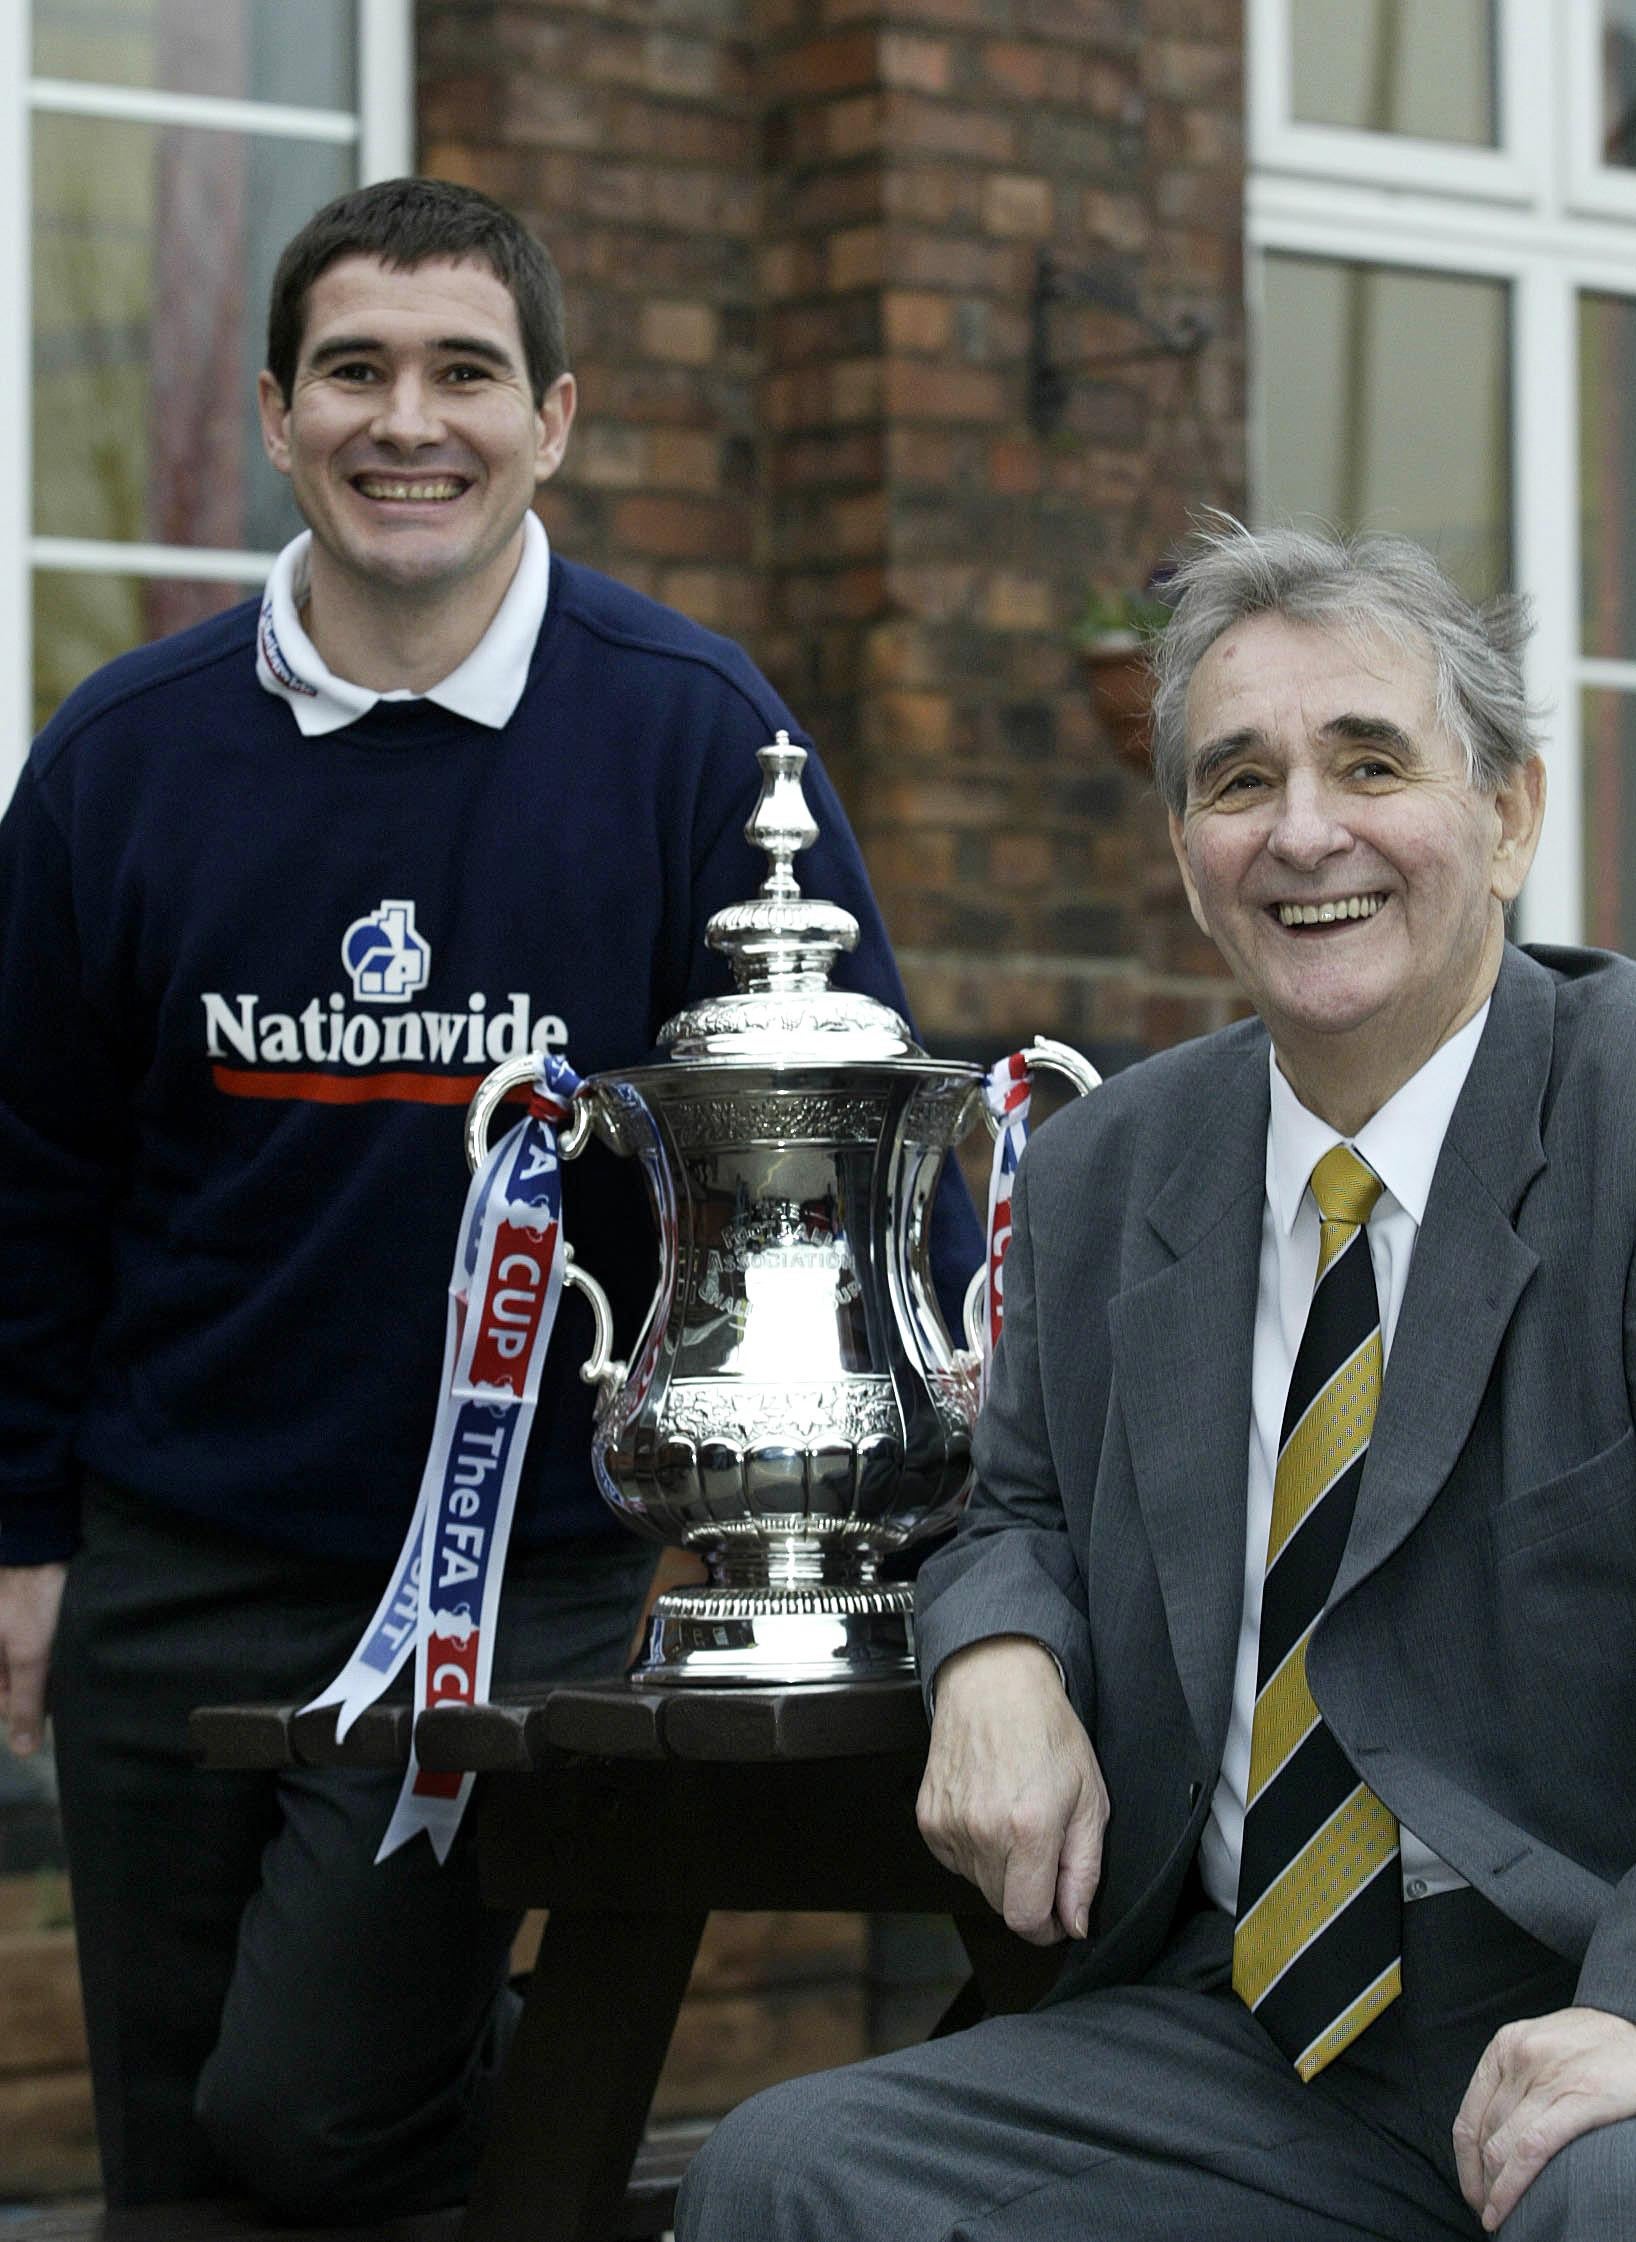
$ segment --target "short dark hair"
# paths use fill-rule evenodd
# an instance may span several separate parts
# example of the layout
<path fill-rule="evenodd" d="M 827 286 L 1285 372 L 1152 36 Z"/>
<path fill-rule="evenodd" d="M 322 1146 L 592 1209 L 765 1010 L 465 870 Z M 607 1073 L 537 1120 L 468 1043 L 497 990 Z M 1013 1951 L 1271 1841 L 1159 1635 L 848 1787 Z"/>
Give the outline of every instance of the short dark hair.
<path fill-rule="evenodd" d="M 477 189 L 434 179 L 398 178 L 351 191 L 321 208 L 293 237 L 281 255 L 271 288 L 266 362 L 286 401 L 290 399 L 304 331 L 309 290 L 327 268 L 349 255 L 372 257 L 404 271 L 433 260 L 481 260 L 500 278 L 514 300 L 535 404 L 569 366 L 561 279 L 545 246 L 507 209 Z"/>

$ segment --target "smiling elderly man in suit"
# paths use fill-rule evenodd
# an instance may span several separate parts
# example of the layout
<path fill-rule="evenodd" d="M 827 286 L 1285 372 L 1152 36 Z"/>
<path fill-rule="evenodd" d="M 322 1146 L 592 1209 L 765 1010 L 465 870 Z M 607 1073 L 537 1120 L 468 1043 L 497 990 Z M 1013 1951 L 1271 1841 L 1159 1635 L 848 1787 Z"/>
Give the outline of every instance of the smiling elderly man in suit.
<path fill-rule="evenodd" d="M 1348 2242 L 1472 2236 L 1504 2225 L 1507 2242 L 1629 2242 L 1636 2217 L 1636 966 L 1599 953 L 1511 947 L 1503 921 L 1533 859 L 1545 788 L 1524 698 L 1515 603 L 1478 613 L 1413 545 L 1234 530 L 1206 541 L 1180 573 L 1156 708 L 1156 770 L 1190 903 L 1260 1017 L 1136 1066 L 1039 1133 L 1018 1176 L 1004 1337 L 978 1439 L 978 1486 L 960 1534 L 921 1574 L 920 1659 L 936 1711 L 919 1813 L 928 1842 L 1031 1939 L 1076 1941 L 1054 1995 L 1041 2009 L 759 2097 L 719 2128 L 683 2194 L 685 2242 Z"/>

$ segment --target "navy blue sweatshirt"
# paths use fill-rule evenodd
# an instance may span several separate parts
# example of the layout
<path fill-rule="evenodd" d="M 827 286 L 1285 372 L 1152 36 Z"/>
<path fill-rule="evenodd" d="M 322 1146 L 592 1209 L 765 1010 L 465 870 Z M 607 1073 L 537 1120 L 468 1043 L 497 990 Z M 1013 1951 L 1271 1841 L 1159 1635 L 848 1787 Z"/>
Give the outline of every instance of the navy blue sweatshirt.
<path fill-rule="evenodd" d="M 72 695 L 38 740 L 0 831 L 0 1562 L 39 1562 L 71 1552 L 80 1464 L 157 1504 L 311 1554 L 390 1562 L 406 1529 L 435 1409 L 447 1288 L 466 1176 L 461 1140 L 465 1102 L 488 1067 L 543 1035 L 585 1075 L 648 1057 L 665 1019 L 726 980 L 702 939 L 710 913 L 755 891 L 766 863 L 741 837 L 760 779 L 753 752 L 794 720 L 739 649 L 592 571 L 553 559 L 549 602 L 521 703 L 499 733 L 422 702 L 382 703 L 343 730 L 310 741 L 254 676 L 255 603 L 114 662 Z M 595 1493 L 589 1466 L 592 1397 L 576 1375 L 592 1334 L 583 1298 L 566 1293 L 545 1375 L 515 1530 L 523 1543 L 619 1529 Z M 613 1297 L 621 1344 L 632 1340 L 655 1281 L 653 1229 L 635 1168 L 594 1146 L 564 1174 L 567 1235 Z M 855 844 L 827 779 L 812 761 L 804 783 L 822 838 L 798 865 L 803 887 L 856 913 L 862 938 L 835 978 L 902 1008 L 903 996 Z M 964 1189 L 950 1176 L 936 1210 L 933 1271 L 950 1318 L 981 1245 Z"/>

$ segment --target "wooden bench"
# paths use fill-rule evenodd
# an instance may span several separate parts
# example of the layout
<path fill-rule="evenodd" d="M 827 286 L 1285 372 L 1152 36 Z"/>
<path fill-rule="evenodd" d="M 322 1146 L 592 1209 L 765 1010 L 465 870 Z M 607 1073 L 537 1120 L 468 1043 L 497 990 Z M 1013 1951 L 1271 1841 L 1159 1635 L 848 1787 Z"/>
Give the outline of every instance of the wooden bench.
<path fill-rule="evenodd" d="M 415 1734 L 424 1765 L 483 1774 L 475 1799 L 483 1890 L 496 1907 L 550 1910 L 501 2088 L 495 2122 L 462 2229 L 462 2242 L 639 2242 L 668 2226 L 680 2173 L 640 2163 L 644 2124 L 706 1920 L 712 1909 L 945 1913 L 954 1919 L 974 1974 L 940 2029 L 1031 2003 L 1047 1986 L 1060 1957 L 1014 1940 L 973 1889 L 933 1861 L 915 1830 L 913 1807 L 927 1740 L 919 1690 L 908 1680 L 794 1688 L 637 1688 L 620 1681 L 426 1713 Z M 290 1763 L 400 1765 L 410 1740 L 408 1707 L 372 1707 L 337 1748 L 332 1717 L 263 1706 L 205 1708 L 193 1715 L 194 1738 L 207 1764 L 272 1768 Z"/>

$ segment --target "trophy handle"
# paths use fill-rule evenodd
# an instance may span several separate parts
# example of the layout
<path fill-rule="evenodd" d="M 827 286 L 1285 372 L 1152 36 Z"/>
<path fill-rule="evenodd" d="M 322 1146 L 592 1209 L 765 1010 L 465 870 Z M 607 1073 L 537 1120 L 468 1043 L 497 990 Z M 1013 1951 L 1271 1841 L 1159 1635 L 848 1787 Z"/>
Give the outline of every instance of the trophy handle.
<path fill-rule="evenodd" d="M 612 1357 L 613 1321 L 610 1303 L 600 1283 L 576 1262 L 572 1245 L 562 1237 L 563 1283 L 584 1293 L 590 1305 L 595 1324 L 592 1351 L 579 1373 L 585 1382 L 600 1386 L 604 1403 L 621 1389 L 627 1377 L 627 1364 Z M 488 1133 L 494 1114 L 511 1090 L 533 1082 L 540 1068 L 536 1055 L 528 1054 L 499 1063 L 483 1080 L 468 1107 L 465 1129 L 465 1148 L 470 1170 L 475 1174 L 489 1153 Z M 580 1096 L 571 1121 L 557 1136 L 558 1157 L 565 1160 L 578 1156 L 592 1124 L 592 1100 Z"/>
<path fill-rule="evenodd" d="M 1043 1067 L 1063 1075 L 1081 1096 L 1101 1086 L 1102 1078 L 1096 1068 L 1079 1052 L 1072 1047 L 1049 1038 L 1038 1037 L 1020 1053 L 1030 1070 Z M 999 1137 L 1001 1124 L 984 1101 L 982 1110 L 991 1138 Z"/>
<path fill-rule="evenodd" d="M 489 1130 L 494 1114 L 509 1093 L 536 1080 L 540 1064 L 535 1054 L 526 1054 L 500 1063 L 484 1078 L 468 1107 L 464 1136 L 466 1154 L 470 1171 L 475 1174 L 489 1152 Z M 591 1126 L 591 1100 L 578 1098 L 572 1121 L 558 1133 L 557 1149 L 559 1157 L 566 1160 L 579 1155 Z"/>
<path fill-rule="evenodd" d="M 964 1297 L 962 1319 L 967 1348 L 974 1362 L 980 1361 L 982 1353 L 982 1321 L 987 1279 L 987 1256 L 974 1272 Z"/>
<path fill-rule="evenodd" d="M 1082 1096 L 1101 1086 L 1102 1078 L 1096 1068 L 1075 1048 L 1045 1037 L 1037 1037 L 1020 1055 L 1031 1070 L 1044 1067 L 1063 1075 Z M 984 1261 L 973 1274 L 964 1297 L 962 1316 L 967 1347 L 973 1361 L 981 1362 L 988 1265 L 986 1254 Z M 991 1138 L 998 1139 L 1002 1124 L 990 1110 L 985 1099 L 980 1107 Z"/>
<path fill-rule="evenodd" d="M 592 1352 L 580 1369 L 582 1381 L 600 1386 L 602 1402 L 607 1403 L 625 1385 L 628 1365 L 612 1356 L 613 1321 L 610 1303 L 601 1284 L 577 1263 L 572 1246 L 564 1239 L 562 1243 L 564 1285 L 575 1287 L 585 1294 L 593 1313 L 595 1328 Z"/>

